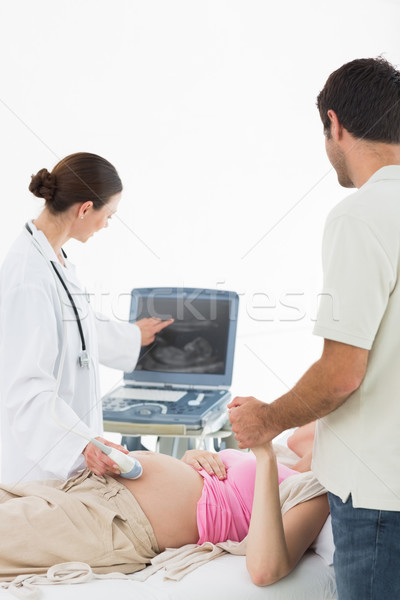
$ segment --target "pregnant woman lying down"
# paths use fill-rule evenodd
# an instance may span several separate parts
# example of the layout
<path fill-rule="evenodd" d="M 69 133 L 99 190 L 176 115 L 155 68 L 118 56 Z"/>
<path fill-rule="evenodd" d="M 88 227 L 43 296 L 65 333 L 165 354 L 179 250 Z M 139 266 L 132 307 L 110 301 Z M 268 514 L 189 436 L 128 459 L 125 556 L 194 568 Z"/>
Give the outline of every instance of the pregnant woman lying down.
<path fill-rule="evenodd" d="M 115 571 L 130 573 L 143 569 L 163 549 L 205 542 L 241 541 L 247 534 L 246 562 L 251 578 L 258 585 L 268 585 L 289 574 L 321 530 L 329 512 L 326 494 L 298 504 L 281 516 L 278 486 L 280 482 L 296 474 L 297 470 L 277 464 L 272 444 L 253 448 L 249 453 L 233 450 L 225 450 L 217 454 L 193 450 L 188 452 L 181 461 L 166 455 L 149 452 L 133 452 L 143 465 L 143 474 L 138 480 L 128 480 L 121 477 L 98 476 L 86 469 L 66 481 L 27 482 L 0 486 L 0 579 L 11 579 L 22 573 L 44 573 L 51 565 L 71 561 L 87 562 L 96 572 L 105 573 Z M 296 468 L 309 471 L 307 456 L 310 446 L 306 446 Z M 303 427 L 297 435 L 301 437 Z"/>

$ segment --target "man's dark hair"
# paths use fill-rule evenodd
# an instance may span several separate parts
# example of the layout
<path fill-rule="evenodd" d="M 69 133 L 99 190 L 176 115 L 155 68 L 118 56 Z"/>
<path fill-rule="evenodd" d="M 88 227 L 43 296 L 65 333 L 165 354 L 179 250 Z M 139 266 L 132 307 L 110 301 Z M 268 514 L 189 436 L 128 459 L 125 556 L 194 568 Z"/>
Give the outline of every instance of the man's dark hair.
<path fill-rule="evenodd" d="M 327 113 L 330 109 L 335 112 L 341 125 L 355 137 L 378 142 L 395 143 L 400 143 L 400 72 L 383 57 L 358 59 L 345 64 L 330 75 L 323 89 L 318 96 L 317 104 L 323 124 L 325 136 L 330 137 L 330 120 Z"/>

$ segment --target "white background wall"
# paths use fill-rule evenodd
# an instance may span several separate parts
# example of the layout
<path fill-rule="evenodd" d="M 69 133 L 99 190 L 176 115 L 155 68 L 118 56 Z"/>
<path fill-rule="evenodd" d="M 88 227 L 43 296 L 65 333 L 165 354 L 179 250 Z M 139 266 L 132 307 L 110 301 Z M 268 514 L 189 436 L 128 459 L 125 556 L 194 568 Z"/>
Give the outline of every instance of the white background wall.
<path fill-rule="evenodd" d="M 31 174 L 43 167 L 51 169 L 58 160 L 71 152 L 88 151 L 101 154 L 116 165 L 124 184 L 124 200 L 108 231 L 101 232 L 85 246 L 71 241 L 66 248 L 70 259 L 78 265 L 81 280 L 95 297 L 95 305 L 116 318 L 127 318 L 130 288 L 149 285 L 216 287 L 238 290 L 242 298 L 233 393 L 254 394 L 269 401 L 293 383 L 319 354 L 321 342 L 311 335 L 320 284 L 320 246 L 324 220 L 331 207 L 345 195 L 325 156 L 322 128 L 314 100 L 332 70 L 357 57 L 384 55 L 395 64 L 400 64 L 399 24 L 400 4 L 397 0 L 312 0 L 277 2 L 262 0 L 34 0 L 0 1 L 0 105 L 1 189 L 0 254 L 2 258 L 27 219 L 38 214 L 41 202 L 27 192 Z M 121 374 L 102 369 L 103 392 L 118 381 Z"/>

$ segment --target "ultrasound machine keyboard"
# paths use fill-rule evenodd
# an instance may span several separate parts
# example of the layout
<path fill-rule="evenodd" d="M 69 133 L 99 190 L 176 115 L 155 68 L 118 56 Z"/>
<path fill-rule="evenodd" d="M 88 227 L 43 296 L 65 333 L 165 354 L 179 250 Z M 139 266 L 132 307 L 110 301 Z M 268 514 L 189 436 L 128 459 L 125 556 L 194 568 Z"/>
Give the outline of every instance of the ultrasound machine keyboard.
<path fill-rule="evenodd" d="M 161 423 L 183 423 L 197 427 L 204 423 L 208 415 L 226 413 L 226 405 L 231 395 L 225 390 L 202 391 L 194 390 L 189 391 L 181 390 L 160 390 L 154 391 L 165 393 L 178 393 L 182 396 L 180 400 L 168 402 L 162 399 L 156 402 L 154 395 L 150 401 L 145 399 L 141 396 L 136 399 L 116 396 L 122 390 L 116 390 L 107 397 L 103 398 L 103 418 L 107 421 L 118 421 L 142 423 L 156 422 Z M 140 387 L 134 390 L 141 391 Z M 135 388 L 129 388 L 131 392 Z"/>
<path fill-rule="evenodd" d="M 153 401 L 158 402 L 177 402 L 186 395 L 187 391 L 185 390 L 174 390 L 156 389 L 128 387 L 117 389 L 111 396 L 115 399 L 139 400 L 149 402 Z"/>

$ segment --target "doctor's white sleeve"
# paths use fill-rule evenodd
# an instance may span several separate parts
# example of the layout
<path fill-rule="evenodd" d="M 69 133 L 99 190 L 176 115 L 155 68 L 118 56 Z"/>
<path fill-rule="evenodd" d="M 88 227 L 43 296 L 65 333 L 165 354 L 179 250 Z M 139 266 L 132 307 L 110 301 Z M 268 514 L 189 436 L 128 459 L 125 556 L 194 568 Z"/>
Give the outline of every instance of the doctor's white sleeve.
<path fill-rule="evenodd" d="M 106 316 L 96 312 L 95 320 L 98 339 L 99 355 L 99 361 L 106 366 L 127 372 L 131 372 L 135 368 L 139 355 L 141 347 L 141 333 L 139 327 L 132 323 L 112 321 Z"/>
<path fill-rule="evenodd" d="M 52 416 L 52 401 L 56 384 L 55 373 L 57 373 L 62 343 L 62 322 L 57 320 L 51 292 L 37 285 L 25 286 L 6 291 L 2 296 L 1 327 L 1 374 L 2 417 L 6 422 L 11 434 L 10 439 L 15 448 L 15 453 L 21 456 L 25 455 L 29 468 L 37 467 L 49 477 L 65 479 L 76 469 L 86 467 L 82 453 L 87 441 L 63 429 Z M 92 431 L 79 418 L 73 409 L 61 398 L 57 398 L 55 404 L 58 419 L 69 428 L 74 428 L 91 437 L 100 433 Z M 13 449 L 3 448 L 3 454 L 10 452 L 10 460 L 13 461 Z"/>

